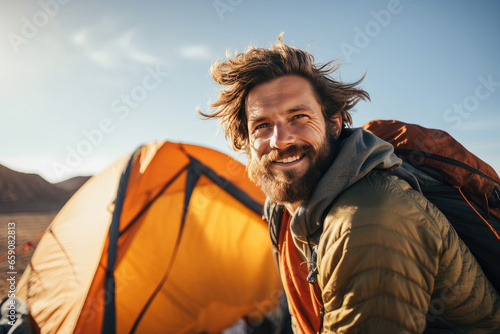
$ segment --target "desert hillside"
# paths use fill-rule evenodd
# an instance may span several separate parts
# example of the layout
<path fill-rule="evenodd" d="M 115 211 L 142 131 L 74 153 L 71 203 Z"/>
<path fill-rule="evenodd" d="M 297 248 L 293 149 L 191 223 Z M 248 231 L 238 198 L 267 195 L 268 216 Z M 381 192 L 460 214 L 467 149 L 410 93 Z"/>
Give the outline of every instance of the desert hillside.
<path fill-rule="evenodd" d="M 33 212 L 49 212 L 58 211 L 76 191 L 82 185 L 87 181 L 89 177 L 77 177 L 55 184 L 50 183 L 37 174 L 25 173 L 15 171 L 0 164 L 0 213 Z"/>

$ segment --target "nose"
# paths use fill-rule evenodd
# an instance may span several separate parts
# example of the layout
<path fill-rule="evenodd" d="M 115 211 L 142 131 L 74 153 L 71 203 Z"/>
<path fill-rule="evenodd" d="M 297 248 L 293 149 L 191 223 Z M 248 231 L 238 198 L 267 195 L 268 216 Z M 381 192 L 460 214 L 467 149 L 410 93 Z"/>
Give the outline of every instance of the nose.
<path fill-rule="evenodd" d="M 274 125 L 273 129 L 273 133 L 270 142 L 270 147 L 277 149 L 283 149 L 287 147 L 295 142 L 295 137 L 293 133 L 288 129 L 286 125 L 280 124 L 279 123 Z"/>

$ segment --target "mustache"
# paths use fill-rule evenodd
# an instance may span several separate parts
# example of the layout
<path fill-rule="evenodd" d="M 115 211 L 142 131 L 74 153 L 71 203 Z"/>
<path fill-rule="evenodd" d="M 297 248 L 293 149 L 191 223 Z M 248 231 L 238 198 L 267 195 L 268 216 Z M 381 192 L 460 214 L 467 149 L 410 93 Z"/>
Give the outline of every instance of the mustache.
<path fill-rule="evenodd" d="M 262 156 L 262 163 L 269 164 L 277 160 L 281 160 L 283 157 L 288 156 L 300 154 L 306 154 L 313 149 L 312 145 L 306 144 L 301 145 L 294 145 L 290 146 L 285 149 L 281 150 L 278 149 L 274 149 L 268 153 Z"/>

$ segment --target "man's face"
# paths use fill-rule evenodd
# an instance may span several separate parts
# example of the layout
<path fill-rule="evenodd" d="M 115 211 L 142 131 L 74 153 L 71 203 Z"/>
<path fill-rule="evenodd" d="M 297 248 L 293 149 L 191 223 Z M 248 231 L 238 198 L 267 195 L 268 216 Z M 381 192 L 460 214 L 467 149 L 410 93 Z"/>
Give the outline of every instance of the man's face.
<path fill-rule="evenodd" d="M 334 118 L 333 123 L 326 124 L 322 112 L 320 104 L 309 81 L 299 76 L 287 75 L 259 85 L 252 89 L 248 95 L 246 103 L 250 147 L 249 162 L 249 175 L 259 184 L 266 195 L 273 201 L 283 203 L 296 203 L 308 199 L 317 183 L 332 162 L 332 147 L 341 127 L 341 120 L 340 115 Z"/>

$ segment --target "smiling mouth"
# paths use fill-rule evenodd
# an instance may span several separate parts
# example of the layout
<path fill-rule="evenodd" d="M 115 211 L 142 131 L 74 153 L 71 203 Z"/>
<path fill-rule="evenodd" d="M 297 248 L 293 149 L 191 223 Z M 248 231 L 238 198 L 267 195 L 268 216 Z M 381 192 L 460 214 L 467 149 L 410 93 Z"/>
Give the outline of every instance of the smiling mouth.
<path fill-rule="evenodd" d="M 280 160 L 276 160 L 274 161 L 275 163 L 288 164 L 302 159 L 305 155 L 305 154 L 301 155 L 297 155 L 288 157 Z"/>

